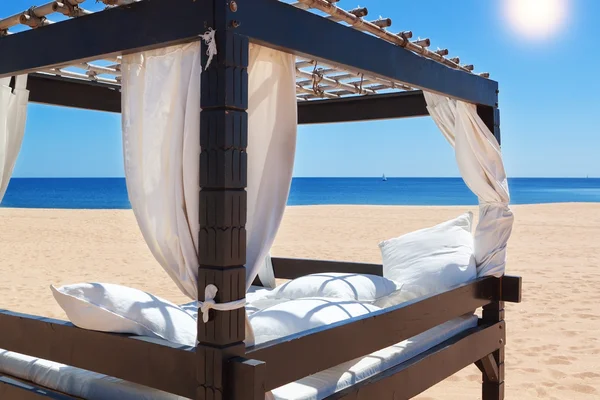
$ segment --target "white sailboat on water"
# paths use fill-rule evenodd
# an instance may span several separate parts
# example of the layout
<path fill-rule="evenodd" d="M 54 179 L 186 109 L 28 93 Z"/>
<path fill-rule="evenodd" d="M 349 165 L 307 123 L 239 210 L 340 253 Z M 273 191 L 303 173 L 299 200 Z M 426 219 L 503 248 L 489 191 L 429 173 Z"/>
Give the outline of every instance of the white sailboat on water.
<path fill-rule="evenodd" d="M 385 175 L 386 174 L 383 174 L 382 179 L 382 181 L 387 181 L 387 179 Z"/>

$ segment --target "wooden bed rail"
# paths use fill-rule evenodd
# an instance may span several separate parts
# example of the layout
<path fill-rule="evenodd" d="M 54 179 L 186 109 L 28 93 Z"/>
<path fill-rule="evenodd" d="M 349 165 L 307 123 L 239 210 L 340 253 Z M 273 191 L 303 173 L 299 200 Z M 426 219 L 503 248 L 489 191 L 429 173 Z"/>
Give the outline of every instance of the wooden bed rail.
<path fill-rule="evenodd" d="M 165 341 L 126 335 L 105 333 L 77 328 L 70 323 L 63 321 L 0 310 L 0 348 L 104 374 L 194 399 L 196 391 L 196 366 L 197 360 L 194 348 L 176 345 Z"/>
<path fill-rule="evenodd" d="M 275 277 L 282 279 L 293 279 L 310 274 L 319 273 L 346 273 L 367 274 L 383 276 L 383 268 L 381 264 L 358 263 L 356 262 L 323 260 L 292 258 L 283 258 L 273 257 L 272 261 Z M 521 300 L 521 293 L 522 281 L 521 277 L 504 275 L 501 279 L 502 281 L 501 291 L 499 300 L 509 302 L 519 303 Z M 261 284 L 257 277 L 253 284 L 260 286 Z"/>
<path fill-rule="evenodd" d="M 490 351 L 494 351 L 502 347 L 506 337 L 505 323 L 501 322 L 490 325 L 484 325 L 462 332 L 437 346 L 383 372 L 349 387 L 326 398 L 325 400 L 357 400 L 390 399 L 399 400 L 410 399 L 455 373 L 486 356 Z"/>
<path fill-rule="evenodd" d="M 76 398 L 35 385 L 29 382 L 25 382 L 0 374 L 0 399 L 13 400 L 76 400 Z"/>
<path fill-rule="evenodd" d="M 450 320 L 474 311 L 478 308 L 499 300 L 501 295 L 502 279 L 486 277 L 461 285 L 449 291 L 431 296 L 411 304 L 403 304 L 347 321 L 308 331 L 260 345 L 247 350 L 246 357 L 266 362 L 268 371 L 265 388 L 269 390 L 342 363 L 368 354 L 412 337 Z M 293 368 L 289 367 L 290 360 L 293 360 Z"/>
<path fill-rule="evenodd" d="M 293 279 L 310 274 L 317 273 L 330 272 L 365 274 L 383 276 L 383 268 L 381 264 L 374 264 L 340 261 L 319 260 L 309 259 L 285 258 L 272 258 L 272 262 L 276 278 L 289 279 Z"/>

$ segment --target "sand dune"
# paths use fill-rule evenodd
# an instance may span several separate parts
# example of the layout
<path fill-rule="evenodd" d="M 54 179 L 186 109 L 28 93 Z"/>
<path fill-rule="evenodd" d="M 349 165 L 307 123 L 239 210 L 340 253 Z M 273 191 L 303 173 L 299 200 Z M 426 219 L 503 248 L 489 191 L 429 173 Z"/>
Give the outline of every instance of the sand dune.
<path fill-rule="evenodd" d="M 600 238 L 600 204 L 559 204 L 547 205 L 515 206 L 516 223 L 509 247 L 508 273 L 523 276 L 524 303 L 507 305 L 506 398 L 515 400 L 544 399 L 576 400 L 600 398 Z M 66 318 L 53 299 L 48 286 L 87 281 L 118 283 L 142 289 L 176 302 L 187 300 L 155 262 L 142 239 L 131 211 L 41 210 L 0 209 L 0 308 L 59 318 Z M 275 256 L 333 259 L 367 262 L 380 262 L 377 241 L 441 222 L 471 208 L 465 207 L 419 207 L 317 206 L 319 207 L 289 207 L 273 250 Z M 443 399 L 458 400 L 479 398 L 480 372 L 471 366 L 422 394 L 419 399 Z"/>

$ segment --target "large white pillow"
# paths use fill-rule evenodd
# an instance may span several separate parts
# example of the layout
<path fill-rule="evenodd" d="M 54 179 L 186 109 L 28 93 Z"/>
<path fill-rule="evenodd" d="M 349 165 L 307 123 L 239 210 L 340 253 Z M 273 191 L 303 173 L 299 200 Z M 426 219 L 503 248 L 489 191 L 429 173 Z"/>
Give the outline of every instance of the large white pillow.
<path fill-rule="evenodd" d="M 170 342 L 191 346 L 196 346 L 197 328 L 196 321 L 193 317 L 178 306 L 168 301 L 140 290 L 114 284 L 100 283 L 81 283 L 58 287 L 50 286 L 54 297 L 74 325 L 84 329 L 115 333 L 126 333 L 161 338 Z"/>
<path fill-rule="evenodd" d="M 367 274 L 345 273 L 316 273 L 297 278 L 277 287 L 271 291 L 263 295 L 263 298 L 278 299 L 288 299 L 292 300 L 296 299 L 318 297 L 365 302 L 374 302 L 395 292 L 398 288 L 396 284 L 391 280 L 381 276 Z"/>
<path fill-rule="evenodd" d="M 286 301 L 254 313 L 249 318 L 255 337 L 255 345 L 294 334 L 300 332 L 367 314 L 382 309 L 371 304 L 333 299 L 321 298 L 306 298 Z"/>
<path fill-rule="evenodd" d="M 467 282 L 476 278 L 476 267 L 474 255 L 474 240 L 471 232 L 473 216 L 470 211 L 458 217 L 435 226 L 406 234 L 396 238 L 384 241 L 379 244 L 383 262 L 383 276 L 401 285 L 403 290 L 419 296 L 423 296 L 445 291 L 454 286 Z"/>

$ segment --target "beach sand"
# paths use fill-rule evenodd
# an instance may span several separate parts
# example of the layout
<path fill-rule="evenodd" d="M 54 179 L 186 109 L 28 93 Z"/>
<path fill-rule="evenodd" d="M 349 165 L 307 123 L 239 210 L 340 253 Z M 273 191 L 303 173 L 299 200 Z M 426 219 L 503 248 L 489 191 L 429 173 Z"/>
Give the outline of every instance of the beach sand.
<path fill-rule="evenodd" d="M 514 400 L 545 399 L 575 400 L 600 398 L 600 231 L 600 204 L 514 205 L 516 221 L 509 247 L 508 274 L 523 276 L 523 303 L 507 305 L 506 398 Z M 111 282 L 142 289 L 177 303 L 188 302 L 153 259 L 140 234 L 131 211 L 42 210 L 0 209 L 0 308 L 64 319 L 65 315 L 52 298 L 49 286 L 81 282 Z M 272 252 L 274 256 L 331 259 L 365 262 L 380 262 L 378 241 L 442 222 L 474 208 L 458 207 L 310 206 L 288 208 L 280 231 Z M 419 399 L 442 399 L 459 400 L 480 398 L 480 372 L 472 365 L 420 395 Z"/>

